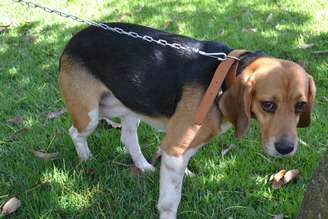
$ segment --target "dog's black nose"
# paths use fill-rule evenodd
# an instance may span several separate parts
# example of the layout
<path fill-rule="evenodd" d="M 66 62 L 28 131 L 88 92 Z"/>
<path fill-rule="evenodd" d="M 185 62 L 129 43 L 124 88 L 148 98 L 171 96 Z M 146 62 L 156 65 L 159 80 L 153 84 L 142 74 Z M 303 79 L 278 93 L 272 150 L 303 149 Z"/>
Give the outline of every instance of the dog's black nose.
<path fill-rule="evenodd" d="M 290 153 L 292 152 L 294 148 L 294 144 L 290 142 L 285 140 L 280 140 L 282 141 L 275 142 L 274 145 L 276 149 L 281 155 L 285 155 Z"/>

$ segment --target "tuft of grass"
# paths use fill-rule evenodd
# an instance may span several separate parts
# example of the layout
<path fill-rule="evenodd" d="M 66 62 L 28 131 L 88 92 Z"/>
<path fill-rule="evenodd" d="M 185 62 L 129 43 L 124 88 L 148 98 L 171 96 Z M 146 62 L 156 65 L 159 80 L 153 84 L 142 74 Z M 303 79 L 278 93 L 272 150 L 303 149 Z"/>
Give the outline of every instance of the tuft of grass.
<path fill-rule="evenodd" d="M 311 128 L 299 130 L 299 137 L 308 144 L 301 147 L 294 157 L 286 159 L 272 158 L 263 154 L 259 142 L 259 131 L 254 123 L 246 136 L 240 140 L 234 139 L 232 130 L 203 147 L 190 163 L 190 168 L 198 175 L 193 178 L 185 178 L 181 203 L 178 218 L 269 218 L 278 213 L 290 217 L 294 217 L 301 203 L 306 185 L 327 147 L 328 115 L 327 111 L 328 81 L 326 74 L 328 67 L 327 55 L 314 55 L 311 51 L 328 49 L 328 4 L 326 0 L 305 0 L 300 4 L 298 0 L 276 1 L 272 0 L 264 2 L 259 0 L 245 1 L 223 0 L 159 1 L 137 0 L 117 1 L 94 1 L 80 0 L 61 1 L 39 0 L 36 2 L 92 20 L 106 22 L 117 21 L 137 23 L 201 39 L 213 40 L 225 42 L 235 48 L 258 49 L 268 54 L 297 62 L 304 62 L 307 70 L 315 79 L 318 90 L 314 112 L 313 124 Z M 158 218 L 155 206 L 158 198 L 159 171 L 140 177 L 131 175 L 128 166 L 132 161 L 120 143 L 120 130 L 109 130 L 101 125 L 88 140 L 95 158 L 85 163 L 80 163 L 66 129 L 70 128 L 70 120 L 67 114 L 52 120 L 47 118 L 47 113 L 61 109 L 64 105 L 58 90 L 57 81 L 59 57 L 65 45 L 72 35 L 85 27 L 85 25 L 34 9 L 30 9 L 9 0 L 0 1 L 0 26 L 11 25 L 0 32 L 0 198 L 0 205 L 15 194 L 22 202 L 22 206 L 13 216 L 21 218 Z M 279 190 L 273 190 L 268 183 L 268 177 L 274 172 L 282 168 L 289 169 L 298 168 L 301 174 L 298 180 Z M 155 132 L 143 123 L 139 129 L 139 137 L 145 157 L 150 158 L 157 148 L 163 135 Z M 59 159 L 52 161 L 39 160 L 30 152 L 34 149 L 41 149 L 51 152 L 56 151 L 60 153 Z M 232 143 L 239 146 L 221 158 L 221 145 Z M 23 123 L 13 124 L 6 121 L 19 116 L 23 117 Z M 297 48 L 304 43 L 315 45 L 311 48 L 304 50 Z M 243 28 L 256 28 L 256 32 L 244 32 Z M 266 18 L 272 13 L 272 21 L 266 24 Z"/>

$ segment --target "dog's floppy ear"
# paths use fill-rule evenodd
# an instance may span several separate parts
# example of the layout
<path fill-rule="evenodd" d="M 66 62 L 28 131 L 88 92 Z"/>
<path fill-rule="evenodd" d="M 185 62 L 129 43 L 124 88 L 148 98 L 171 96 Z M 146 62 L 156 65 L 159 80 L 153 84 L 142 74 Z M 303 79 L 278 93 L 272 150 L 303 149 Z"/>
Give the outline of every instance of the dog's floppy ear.
<path fill-rule="evenodd" d="M 316 87 L 313 79 L 312 76 L 308 75 L 309 80 L 308 81 L 308 88 L 307 103 L 304 110 L 303 111 L 300 116 L 300 118 L 297 127 L 306 127 L 310 126 L 311 122 L 311 116 L 312 108 L 315 96 L 316 91 Z"/>
<path fill-rule="evenodd" d="M 222 94 L 219 103 L 220 108 L 224 116 L 234 125 L 235 129 L 235 134 L 238 139 L 247 131 L 251 118 L 252 86 L 252 82 L 249 80 L 243 83 L 240 79 L 235 84 Z"/>

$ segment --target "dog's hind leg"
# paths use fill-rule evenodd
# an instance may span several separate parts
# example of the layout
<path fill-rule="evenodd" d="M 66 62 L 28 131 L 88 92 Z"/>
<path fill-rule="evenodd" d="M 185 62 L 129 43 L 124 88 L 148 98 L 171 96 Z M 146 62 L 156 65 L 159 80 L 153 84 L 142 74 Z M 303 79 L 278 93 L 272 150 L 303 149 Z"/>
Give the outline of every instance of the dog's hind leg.
<path fill-rule="evenodd" d="M 97 126 L 99 120 L 98 119 L 98 108 L 94 109 L 88 113 L 89 121 L 87 126 L 82 128 L 80 126 L 79 129 L 77 124 L 73 122 L 73 126 L 69 129 L 69 133 L 72 139 L 76 149 L 78 156 L 81 161 L 84 161 L 88 159 L 92 156 L 89 148 L 87 142 L 87 136 L 89 136 Z M 74 114 L 72 114 L 73 118 Z"/>
<path fill-rule="evenodd" d="M 79 157 L 83 161 L 89 159 L 91 155 L 87 142 L 87 136 L 90 135 L 97 126 L 99 119 L 99 102 L 106 89 L 102 83 L 98 81 L 80 64 L 73 61 L 68 57 L 64 55 L 61 59 L 61 64 L 59 80 L 60 89 L 63 95 L 65 103 L 72 120 L 73 126 L 69 129 L 69 133 L 72 139 Z"/>
<path fill-rule="evenodd" d="M 147 161 L 142 153 L 138 140 L 137 130 L 139 123 L 139 119 L 136 118 L 132 116 L 123 116 L 125 117 L 121 117 L 121 123 L 122 127 L 121 132 L 121 139 L 122 143 L 126 146 L 134 162 L 135 166 L 144 172 L 147 171 L 153 171 L 155 170 L 154 166 L 153 166 Z"/>

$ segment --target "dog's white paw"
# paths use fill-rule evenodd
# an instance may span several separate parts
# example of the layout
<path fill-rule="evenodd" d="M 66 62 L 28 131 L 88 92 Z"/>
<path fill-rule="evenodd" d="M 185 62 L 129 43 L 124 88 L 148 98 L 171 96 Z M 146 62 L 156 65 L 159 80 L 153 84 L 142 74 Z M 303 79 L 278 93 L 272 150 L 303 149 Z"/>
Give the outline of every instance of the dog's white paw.
<path fill-rule="evenodd" d="M 92 155 L 90 151 L 84 151 L 83 153 L 79 153 L 79 150 L 78 153 L 79 160 L 83 162 L 88 160 L 92 158 Z"/>
<path fill-rule="evenodd" d="M 155 167 L 146 161 L 147 162 L 139 162 L 135 163 L 135 165 L 140 171 L 145 172 L 153 172 L 155 171 Z"/>

